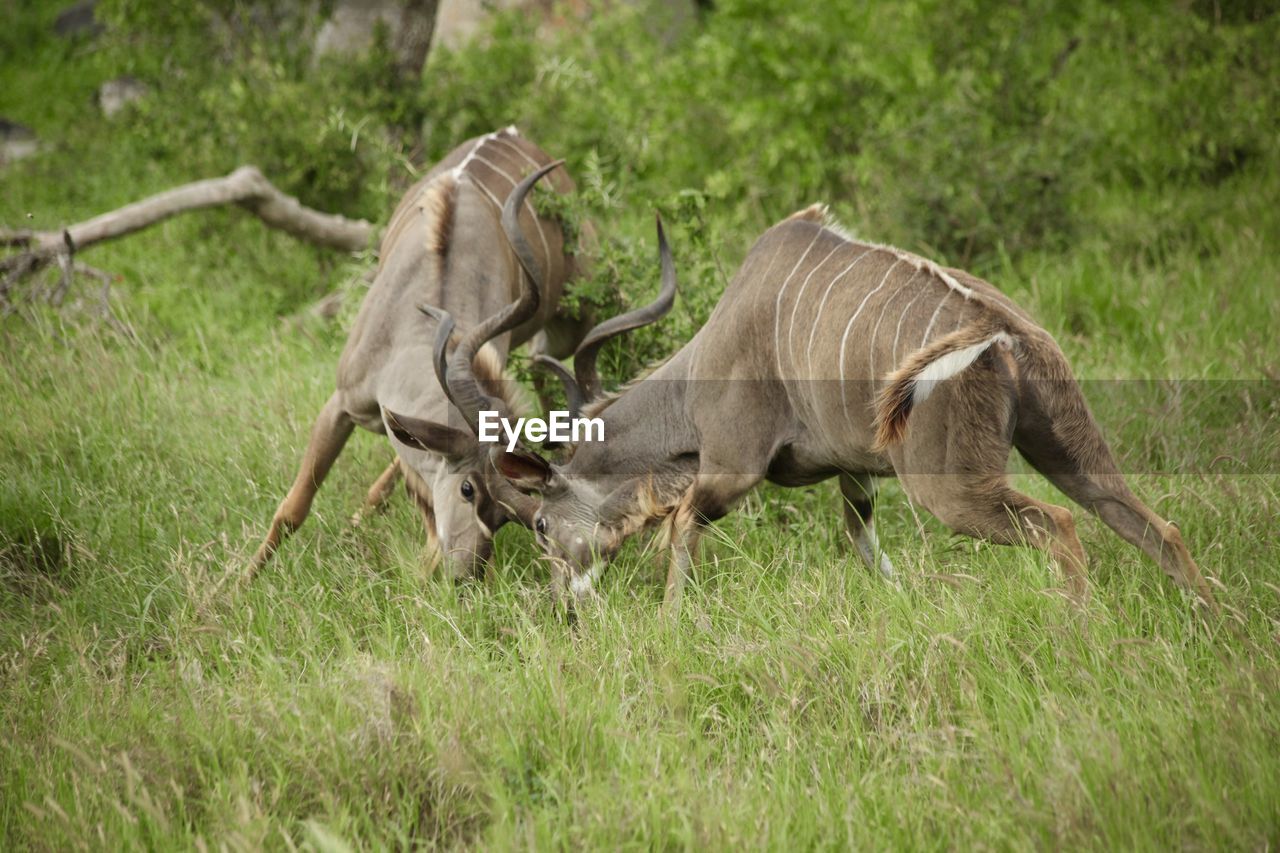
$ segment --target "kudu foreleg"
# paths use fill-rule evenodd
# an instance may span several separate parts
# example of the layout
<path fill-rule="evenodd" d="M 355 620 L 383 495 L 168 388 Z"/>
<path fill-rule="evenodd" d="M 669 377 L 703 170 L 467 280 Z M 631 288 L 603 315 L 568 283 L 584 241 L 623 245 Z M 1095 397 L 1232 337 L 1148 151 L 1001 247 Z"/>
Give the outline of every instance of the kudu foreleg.
<path fill-rule="evenodd" d="M 249 577 L 253 576 L 271 557 L 285 538 L 302 525 L 308 515 L 316 493 L 334 462 L 340 454 L 355 426 L 345 411 L 339 394 L 335 392 L 322 409 L 312 428 L 310 439 L 293 484 L 274 515 L 268 534 L 253 557 L 249 567 Z"/>
<path fill-rule="evenodd" d="M 416 471 L 410 467 L 404 465 L 401 469 L 404 474 L 406 491 L 414 505 L 418 507 L 424 526 L 427 542 L 423 557 L 423 567 L 429 574 L 440 564 L 443 554 L 438 534 L 430 488 Z"/>
<path fill-rule="evenodd" d="M 663 610 L 666 615 L 673 616 L 679 612 L 682 590 L 696 558 L 699 543 L 707 526 L 727 514 L 734 504 L 760 481 L 761 475 L 747 474 L 716 468 L 709 468 L 704 459 L 703 466 L 677 507 L 672 517 L 671 554 L 664 595 Z"/>

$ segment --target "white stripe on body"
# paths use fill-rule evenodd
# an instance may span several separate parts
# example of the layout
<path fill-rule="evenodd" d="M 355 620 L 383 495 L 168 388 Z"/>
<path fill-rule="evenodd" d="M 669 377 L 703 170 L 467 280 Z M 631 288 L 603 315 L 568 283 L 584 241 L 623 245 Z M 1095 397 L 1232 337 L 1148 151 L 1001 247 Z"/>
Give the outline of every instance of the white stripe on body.
<path fill-rule="evenodd" d="M 482 192 L 494 206 L 496 210 L 500 213 L 502 209 L 502 205 L 483 183 L 483 182 L 473 179 L 469 182 Z M 527 276 L 528 274 L 519 263 L 517 258 L 517 267 L 519 268 L 521 277 Z M 469 178 L 469 173 L 461 173 Z"/>
<path fill-rule="evenodd" d="M 877 287 L 865 295 L 855 312 L 848 322 L 841 339 L 839 365 L 839 377 L 841 385 L 842 408 L 847 410 L 847 399 L 845 379 L 845 355 L 847 340 L 854 323 L 870 298 L 882 288 L 892 272 L 902 260 L 898 259 L 890 265 Z"/>
<path fill-rule="evenodd" d="M 822 319 L 822 312 L 831 291 L 835 284 L 854 268 L 864 257 L 876 250 L 868 248 L 856 258 L 830 282 L 819 304 L 817 314 L 809 338 L 807 346 L 807 372 L 812 377 L 812 354 L 817 328 Z"/>
<path fill-rule="evenodd" d="M 522 148 L 506 137 L 499 137 L 496 141 L 504 143 L 524 159 L 537 169 L 542 165 Z"/>
<path fill-rule="evenodd" d="M 820 301 L 814 318 L 806 348 L 806 375 L 810 380 L 814 379 L 812 364 L 812 355 L 816 332 L 819 324 L 823 318 L 823 310 L 834 285 L 847 274 L 864 258 L 876 250 L 868 249 L 861 253 L 830 281 Z M 811 385 L 809 397 L 810 405 L 816 409 L 818 405 L 818 389 Z"/>
<path fill-rule="evenodd" d="M 471 160 L 485 143 L 497 137 L 502 131 L 497 131 L 481 137 L 472 147 L 460 163 L 454 168 L 455 176 L 461 175 Z"/>
<path fill-rule="evenodd" d="M 781 364 L 780 333 L 781 302 L 789 282 L 806 258 L 822 232 L 821 228 L 815 230 L 814 236 L 810 243 L 780 287 L 775 302 L 775 356 L 779 378 L 783 375 Z"/>
<path fill-rule="evenodd" d="M 817 271 L 843 246 L 837 244 L 810 272 L 806 277 L 794 301 L 789 330 L 788 343 L 788 354 L 792 361 L 793 369 L 795 366 L 793 347 L 794 324 L 799 307 L 803 301 L 803 297 L 809 282 Z"/>
<path fill-rule="evenodd" d="M 877 378 L 875 367 L 876 359 L 876 340 L 878 336 L 878 331 L 890 304 L 894 302 L 899 296 L 906 292 L 912 282 L 919 273 L 917 269 L 902 286 L 897 288 L 885 301 L 869 340 L 868 347 L 869 351 L 868 370 L 868 376 L 873 388 Z"/>
<path fill-rule="evenodd" d="M 929 290 L 924 286 L 903 310 L 899 318 L 896 329 L 891 354 L 892 362 L 895 367 L 898 363 L 897 348 L 903 322 L 910 312 L 913 305 Z M 952 291 L 948 290 L 948 294 Z"/>
<path fill-rule="evenodd" d="M 972 289 L 962 284 L 953 276 L 934 262 L 908 251 L 889 245 L 872 243 L 855 239 L 852 235 L 837 222 L 830 220 L 822 226 L 832 234 L 849 243 L 886 251 L 906 262 L 916 270 L 925 272 L 938 278 L 952 290 L 960 294 L 967 300 L 975 294 Z"/>
<path fill-rule="evenodd" d="M 552 271 L 551 262 L 551 255 L 542 226 L 528 196 L 525 197 L 524 204 L 532 218 L 543 248 L 547 266 L 547 275 L 550 276 Z M 513 177 L 500 167 L 477 153 L 474 158 L 479 162 L 483 163 L 511 182 L 513 189 L 520 181 Z"/>
<path fill-rule="evenodd" d="M 952 292 L 949 288 L 939 303 L 932 315 L 921 340 L 920 347 L 925 346 L 928 340 L 930 334 L 944 306 L 951 296 Z"/>
<path fill-rule="evenodd" d="M 785 241 L 779 241 L 764 272 L 761 276 L 761 280 L 767 281 L 775 263 L 782 249 L 785 245 Z M 697 369 L 699 352 L 699 348 L 694 347 L 693 352 L 685 378 L 690 378 L 700 376 Z"/>

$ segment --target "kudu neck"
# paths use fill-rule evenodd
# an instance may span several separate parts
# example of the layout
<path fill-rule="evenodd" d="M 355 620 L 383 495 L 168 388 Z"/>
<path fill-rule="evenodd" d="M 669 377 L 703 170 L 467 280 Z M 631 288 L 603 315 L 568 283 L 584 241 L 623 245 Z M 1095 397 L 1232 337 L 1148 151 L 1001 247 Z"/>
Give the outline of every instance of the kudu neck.
<path fill-rule="evenodd" d="M 622 480 L 678 463 L 697 449 L 696 433 L 685 407 L 687 364 L 687 347 L 645 378 L 625 388 L 598 416 L 604 423 L 604 441 L 580 443 L 567 466 L 570 476 L 581 476 L 596 480 Z"/>

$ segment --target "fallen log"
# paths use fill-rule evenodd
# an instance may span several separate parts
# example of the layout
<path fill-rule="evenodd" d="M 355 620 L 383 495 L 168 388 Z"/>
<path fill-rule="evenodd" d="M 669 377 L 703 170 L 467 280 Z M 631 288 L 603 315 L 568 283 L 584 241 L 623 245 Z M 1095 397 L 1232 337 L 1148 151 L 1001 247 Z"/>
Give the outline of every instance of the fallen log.
<path fill-rule="evenodd" d="M 139 231 L 178 214 L 212 207 L 235 204 L 254 214 L 267 225 L 314 244 L 351 252 L 369 248 L 378 230 L 369 222 L 313 210 L 276 188 L 256 167 L 246 165 L 223 177 L 198 181 L 171 189 L 62 229 L 44 231 L 28 229 L 16 230 L 0 229 L 0 246 L 18 246 L 23 250 L 0 259 L 0 300 L 5 300 L 18 282 L 38 272 L 55 260 L 65 269 L 75 255 L 94 245 Z"/>

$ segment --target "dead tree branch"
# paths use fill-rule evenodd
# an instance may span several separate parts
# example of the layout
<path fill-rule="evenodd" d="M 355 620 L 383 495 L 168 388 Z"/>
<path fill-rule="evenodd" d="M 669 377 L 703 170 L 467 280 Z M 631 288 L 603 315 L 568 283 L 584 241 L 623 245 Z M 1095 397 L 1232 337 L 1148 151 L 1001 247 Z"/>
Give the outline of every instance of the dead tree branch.
<path fill-rule="evenodd" d="M 369 246 L 375 229 L 368 221 L 348 219 L 339 215 L 322 213 L 303 206 L 296 199 L 281 192 L 254 166 L 243 166 L 224 177 L 199 181 L 174 188 L 67 228 L 53 231 L 0 231 L 0 244 L 31 246 L 34 251 L 60 251 L 66 233 L 77 252 L 96 244 L 130 234 L 180 213 L 235 203 L 254 213 L 268 225 L 313 243 L 348 251 L 357 251 Z"/>
<path fill-rule="evenodd" d="M 5 299 L 14 285 L 56 261 L 66 272 L 74 255 L 96 244 L 134 233 L 180 213 L 235 203 L 257 216 L 266 224 L 309 242 L 346 251 L 359 251 L 370 246 L 377 231 L 371 223 L 313 210 L 280 191 L 255 166 L 244 166 L 223 177 L 198 181 L 174 188 L 66 228 L 48 231 L 0 229 L 0 245 L 25 247 L 22 251 L 0 259 L 0 300 Z"/>

